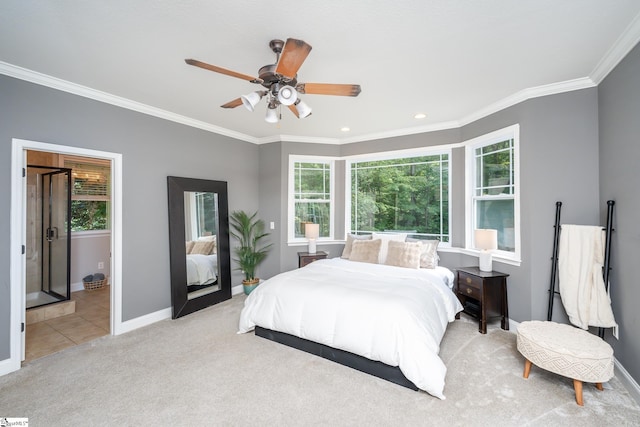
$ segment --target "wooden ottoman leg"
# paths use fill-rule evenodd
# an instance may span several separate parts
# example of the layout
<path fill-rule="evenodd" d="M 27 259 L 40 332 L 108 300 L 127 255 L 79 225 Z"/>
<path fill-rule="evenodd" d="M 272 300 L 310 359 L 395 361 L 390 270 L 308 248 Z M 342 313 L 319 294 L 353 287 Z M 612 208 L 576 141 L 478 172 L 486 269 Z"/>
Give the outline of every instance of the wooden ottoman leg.
<path fill-rule="evenodd" d="M 576 401 L 579 406 L 583 406 L 583 402 L 582 381 L 574 379 L 573 381 L 576 399 Z"/>
<path fill-rule="evenodd" d="M 596 387 L 599 391 L 603 391 L 603 388 L 602 383 L 596 383 Z"/>
<path fill-rule="evenodd" d="M 527 359 L 525 359 L 525 366 L 523 376 L 526 380 L 528 377 L 531 369 L 532 363 L 532 362 Z"/>

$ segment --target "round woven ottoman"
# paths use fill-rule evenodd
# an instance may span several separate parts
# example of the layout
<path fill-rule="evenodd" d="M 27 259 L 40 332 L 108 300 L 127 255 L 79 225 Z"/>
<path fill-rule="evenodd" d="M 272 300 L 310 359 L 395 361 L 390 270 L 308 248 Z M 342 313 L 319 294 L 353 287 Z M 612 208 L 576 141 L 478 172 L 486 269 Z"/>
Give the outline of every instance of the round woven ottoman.
<path fill-rule="evenodd" d="M 526 358 L 523 378 L 528 378 L 532 364 L 554 373 L 573 379 L 577 405 L 583 406 L 582 389 L 582 382 L 596 383 L 597 389 L 602 390 L 602 383 L 611 379 L 614 374 L 613 348 L 602 339 L 584 330 L 565 324 L 543 321 L 525 321 L 520 324 L 517 331 L 517 349 Z"/>

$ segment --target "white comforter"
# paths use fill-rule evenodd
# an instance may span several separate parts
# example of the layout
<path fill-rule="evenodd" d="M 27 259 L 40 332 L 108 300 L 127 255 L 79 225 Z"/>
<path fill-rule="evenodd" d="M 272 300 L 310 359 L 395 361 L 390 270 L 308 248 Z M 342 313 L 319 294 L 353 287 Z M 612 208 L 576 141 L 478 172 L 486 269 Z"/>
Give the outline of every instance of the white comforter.
<path fill-rule="evenodd" d="M 463 308 L 451 289 L 454 275 L 446 268 L 428 269 L 412 269 L 356 262 L 335 258 L 315 262 L 303 268 L 283 273 L 262 283 L 248 296 L 240 318 L 239 333 L 247 332 L 258 326 L 282 332 L 340 349 L 393 366 L 399 366 L 404 375 L 419 388 L 441 399 L 445 398 L 443 393 L 446 368 L 439 356 L 439 345 L 447 326 Z"/>

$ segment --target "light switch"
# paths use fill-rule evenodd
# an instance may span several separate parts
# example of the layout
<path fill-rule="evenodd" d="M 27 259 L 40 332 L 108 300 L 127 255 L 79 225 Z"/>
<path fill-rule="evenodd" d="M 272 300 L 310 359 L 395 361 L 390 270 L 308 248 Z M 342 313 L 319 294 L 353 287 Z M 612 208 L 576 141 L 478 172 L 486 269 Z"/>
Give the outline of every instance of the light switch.
<path fill-rule="evenodd" d="M 270 229 L 273 230 L 275 229 L 275 222 L 271 221 L 270 224 Z"/>

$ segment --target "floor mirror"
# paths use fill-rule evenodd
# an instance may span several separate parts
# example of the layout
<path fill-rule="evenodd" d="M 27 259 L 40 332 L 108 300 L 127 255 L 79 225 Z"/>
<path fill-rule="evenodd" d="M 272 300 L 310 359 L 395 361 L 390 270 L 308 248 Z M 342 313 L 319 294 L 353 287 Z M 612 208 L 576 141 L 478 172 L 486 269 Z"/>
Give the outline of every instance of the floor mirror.
<path fill-rule="evenodd" d="M 186 315 L 231 298 L 230 248 L 229 239 L 227 182 L 168 176 L 168 187 L 170 258 L 172 313 L 173 319 Z"/>

